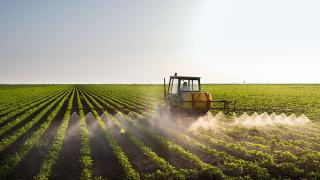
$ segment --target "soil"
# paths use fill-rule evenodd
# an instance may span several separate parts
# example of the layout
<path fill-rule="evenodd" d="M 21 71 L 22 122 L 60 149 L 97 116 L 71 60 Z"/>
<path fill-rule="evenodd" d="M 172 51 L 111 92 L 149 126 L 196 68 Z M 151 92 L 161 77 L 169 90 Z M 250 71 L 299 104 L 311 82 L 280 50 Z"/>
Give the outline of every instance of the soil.
<path fill-rule="evenodd" d="M 19 129 L 24 126 L 31 120 L 36 117 L 39 113 L 45 109 L 46 107 L 47 106 L 52 103 L 55 99 L 52 100 L 45 103 L 47 104 L 37 110 L 24 120 L 23 120 L 19 123 L 1 135 L 0 134 L 0 139 L 2 139 L 6 137 L 11 135 L 12 133 L 17 131 Z M 16 115 L 14 118 L 15 121 L 16 117 Z M 8 124 L 6 123 L 10 121 L 8 121 L 4 124 Z"/>
<path fill-rule="evenodd" d="M 189 169 L 196 169 L 196 167 L 190 163 L 178 157 L 175 153 L 168 150 L 168 148 L 161 144 L 155 141 L 151 138 L 146 136 L 133 126 L 131 126 L 132 127 L 129 127 L 130 132 L 131 132 L 142 141 L 144 142 L 144 144 L 161 157 L 162 157 L 168 162 L 174 166 L 178 168 Z M 122 118 L 117 117 L 120 122 L 122 122 L 124 121 L 120 119 Z"/>
<path fill-rule="evenodd" d="M 84 111 L 87 113 L 86 117 L 86 121 L 88 126 L 89 134 L 89 140 L 91 151 L 91 156 L 93 160 L 93 176 L 97 177 L 101 177 L 109 179 L 124 179 L 123 173 L 123 169 L 119 163 L 108 141 L 105 137 L 102 130 L 94 117 L 90 111 L 89 113 L 89 107 L 86 101 L 82 98 L 81 98 L 84 109 L 88 111 Z M 84 94 L 89 101 L 93 104 L 87 96 Z M 102 114 L 100 109 L 97 113 Z"/>
<path fill-rule="evenodd" d="M 197 155 L 203 162 L 215 165 L 217 165 L 217 160 L 212 158 L 210 154 L 208 152 L 201 149 L 197 147 L 192 144 L 187 144 L 189 143 L 184 142 L 172 137 L 169 133 L 164 131 L 160 129 L 155 126 L 150 126 L 147 128 L 151 131 L 160 135 L 167 138 L 168 139 L 172 142 L 179 145 L 186 150 L 191 152 L 193 154 Z"/>
<path fill-rule="evenodd" d="M 44 95 L 41 95 L 33 97 L 33 96 L 23 99 L 23 98 L 16 102 L 9 103 L 6 105 L 2 107 L 1 106 L 0 112 L 0 117 L 2 117 L 14 111 L 18 110 L 26 105 L 33 103 L 42 101 L 48 97 L 51 97 L 63 92 L 64 91 L 58 91 L 60 92 L 56 92 Z M 10 111 L 5 113 L 1 112 L 1 111 L 5 111 L 7 109 L 4 107 L 9 107 L 11 109 Z"/>
<path fill-rule="evenodd" d="M 102 100 L 98 99 L 93 96 L 92 96 L 95 100 L 107 110 L 108 110 L 109 113 L 113 114 L 117 113 L 113 110 L 110 110 L 109 107 L 108 107 L 102 103 Z M 109 101 L 103 98 L 107 98 L 98 94 L 93 94 L 103 99 L 104 100 L 105 100 L 104 102 L 112 106 L 112 102 L 111 104 Z M 127 106 L 123 106 L 127 108 L 123 108 L 125 109 L 125 112 L 129 112 L 130 111 Z M 90 94 L 90 95 L 94 93 L 87 91 L 86 92 Z"/>
<path fill-rule="evenodd" d="M 11 173 L 8 177 L 8 179 L 33 179 L 34 177 L 38 172 L 43 161 L 48 153 L 48 151 L 53 142 L 54 138 L 55 135 L 63 119 L 63 116 L 67 107 L 67 102 L 66 100 L 63 106 L 56 117 L 45 132 L 41 139 L 39 144 L 33 147 L 31 150 L 23 159 L 14 169 L 13 173 Z"/>
<path fill-rule="evenodd" d="M 46 121 L 48 115 L 55 109 L 58 104 L 57 102 L 39 121 L 35 124 L 24 134 L 16 140 L 0 153 L 0 161 L 2 161 L 11 154 L 12 154 L 18 151 L 26 140 L 39 128 L 44 121 Z M 33 120 L 31 118 L 31 117 L 26 120 L 27 121 Z"/>
<path fill-rule="evenodd" d="M 84 114 L 88 114 L 90 111 L 91 113 L 90 108 L 84 99 L 81 93 L 80 94 L 81 90 L 79 89 L 78 88 L 80 100 L 83 107 Z"/>
<path fill-rule="evenodd" d="M 81 168 L 80 165 L 80 160 L 79 160 L 81 155 L 80 151 L 81 147 L 80 121 L 79 116 L 75 113 L 73 113 L 70 118 L 69 125 L 59 158 L 56 163 L 53 167 L 51 175 L 49 179 L 80 179 Z"/>
<path fill-rule="evenodd" d="M 126 137 L 122 134 L 120 132 L 116 127 L 113 127 L 113 125 L 102 112 L 98 112 L 98 113 L 103 115 L 100 117 L 104 120 L 107 126 L 113 137 L 117 142 L 118 144 L 125 153 L 127 156 L 130 162 L 133 166 L 138 172 L 143 173 L 153 172 L 158 169 L 158 166 L 137 147 Z M 98 99 L 93 97 L 95 100 L 105 108 L 108 108 Z M 113 111 L 109 111 L 110 114 L 115 114 L 115 112 Z"/>
<path fill-rule="evenodd" d="M 6 121 L 0 124 L 0 128 L 4 126 L 9 122 L 14 120 L 18 118 L 16 117 L 18 117 L 23 114 L 27 111 L 39 105 L 44 102 L 48 102 L 47 103 L 54 101 L 53 100 L 49 101 L 45 100 L 46 101 L 42 100 L 45 99 L 44 97 L 43 99 L 39 100 L 35 105 L 28 108 L 29 109 L 23 110 L 24 111 L 18 113 L 10 118 Z M 40 112 L 42 112 L 38 110 L 38 112 L 37 110 L 34 114 L 33 112 L 33 117 L 37 115 Z M 39 110 L 41 110 L 45 107 L 43 107 Z"/>
<path fill-rule="evenodd" d="M 102 115 L 102 119 L 104 120 L 112 134 L 113 138 L 114 138 L 125 153 L 127 155 L 130 162 L 133 166 L 135 170 L 137 170 L 140 174 L 145 173 L 150 173 L 155 171 L 160 168 L 136 146 L 122 133 L 115 127 L 114 126 L 111 121 L 108 120 L 106 116 Z"/>
<path fill-rule="evenodd" d="M 73 100 L 71 113 L 73 114 L 75 111 L 78 115 L 79 114 L 78 107 L 78 103 L 77 105 L 78 100 L 76 92 L 76 91 L 75 89 L 74 99 Z"/>
<path fill-rule="evenodd" d="M 177 155 L 171 152 L 165 147 L 160 144 L 159 144 L 148 137 L 146 137 L 140 133 L 137 129 L 131 128 L 130 130 L 132 131 L 134 135 L 140 139 L 145 145 L 151 149 L 157 154 L 161 157 L 162 157 L 167 161 L 174 166 L 178 168 L 194 168 L 194 166 L 187 162 L 183 160 L 176 156 Z M 124 151 L 133 149 L 134 145 L 131 146 L 127 148 L 122 148 Z M 99 101 L 99 100 L 95 98 L 94 98 L 98 103 Z M 109 112 L 112 114 L 114 114 L 114 112 Z M 130 153 L 129 150 L 128 153 Z M 111 123 L 106 123 L 109 124 Z"/>
<path fill-rule="evenodd" d="M 101 176 L 101 177 L 109 179 L 124 179 L 122 168 L 119 163 L 113 152 L 113 151 L 104 135 L 96 120 L 90 112 L 86 117 L 87 122 L 89 131 L 90 138 L 89 140 L 93 162 L 93 175 L 97 177 Z"/>

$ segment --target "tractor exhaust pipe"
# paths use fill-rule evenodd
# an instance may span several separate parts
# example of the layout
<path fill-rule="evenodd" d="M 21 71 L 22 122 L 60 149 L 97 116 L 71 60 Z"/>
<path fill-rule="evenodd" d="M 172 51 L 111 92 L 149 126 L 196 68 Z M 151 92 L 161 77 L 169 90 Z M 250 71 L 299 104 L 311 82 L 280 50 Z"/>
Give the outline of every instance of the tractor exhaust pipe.
<path fill-rule="evenodd" d="M 166 81 L 164 77 L 164 97 L 165 99 L 167 95 L 166 88 Z"/>

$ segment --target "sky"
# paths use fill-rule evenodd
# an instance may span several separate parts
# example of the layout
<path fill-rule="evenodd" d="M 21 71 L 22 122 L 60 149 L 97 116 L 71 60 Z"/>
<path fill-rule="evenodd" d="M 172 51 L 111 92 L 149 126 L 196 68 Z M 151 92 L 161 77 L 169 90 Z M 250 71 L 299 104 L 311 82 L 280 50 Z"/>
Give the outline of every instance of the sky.
<path fill-rule="evenodd" d="M 137 0 L 98 0 L 94 1 L 82 0 L 28 1 L 16 0 L 0 1 L 0 83 L 162 83 L 164 77 L 172 75 L 176 72 L 180 75 L 201 76 L 204 83 L 287 83 L 320 83 L 320 22 L 320 1 L 314 0 L 270 0 L 266 1 L 248 0 Z"/>

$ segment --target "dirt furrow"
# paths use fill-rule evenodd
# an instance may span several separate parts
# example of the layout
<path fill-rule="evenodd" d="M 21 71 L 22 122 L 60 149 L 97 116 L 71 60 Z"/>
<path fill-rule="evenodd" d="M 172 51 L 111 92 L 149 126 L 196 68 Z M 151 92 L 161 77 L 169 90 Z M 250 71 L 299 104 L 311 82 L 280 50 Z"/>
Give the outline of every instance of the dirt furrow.
<path fill-rule="evenodd" d="M 55 135 L 62 121 L 65 110 L 67 107 L 67 101 L 65 101 L 62 107 L 59 111 L 58 114 L 47 130 L 46 130 L 39 143 L 34 147 L 32 149 L 24 158 L 14 169 L 13 173 L 11 173 L 8 177 L 8 179 L 33 179 L 36 174 L 39 170 L 40 166 L 47 154 L 49 149 L 53 142 L 54 138 Z"/>
<path fill-rule="evenodd" d="M 50 179 L 79 179 L 80 177 L 80 160 L 79 162 L 80 156 L 81 143 L 80 126 L 80 121 L 79 116 L 75 113 L 74 112 L 71 116 L 69 121 L 69 125 L 61 152 L 56 164 L 53 167 L 52 173 L 50 177 Z"/>

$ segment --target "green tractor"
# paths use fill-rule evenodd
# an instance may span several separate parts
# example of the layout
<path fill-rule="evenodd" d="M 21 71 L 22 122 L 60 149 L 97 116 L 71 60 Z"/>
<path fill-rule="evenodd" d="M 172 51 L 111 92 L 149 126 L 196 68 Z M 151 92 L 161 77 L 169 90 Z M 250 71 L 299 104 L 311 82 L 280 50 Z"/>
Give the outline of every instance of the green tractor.
<path fill-rule="evenodd" d="M 189 115 L 202 115 L 206 114 L 209 110 L 220 110 L 226 113 L 233 109 L 235 109 L 236 101 L 218 100 L 213 100 L 212 94 L 208 92 L 201 91 L 201 84 L 200 77 L 183 76 L 179 76 L 175 72 L 174 76 L 170 76 L 169 84 L 167 89 L 166 82 L 164 77 L 164 97 L 167 107 L 170 107 L 171 112 L 178 113 L 186 113 Z M 221 104 L 218 107 L 217 104 Z"/>

